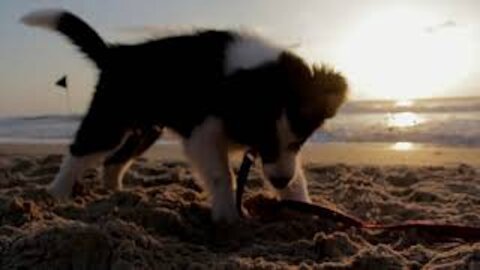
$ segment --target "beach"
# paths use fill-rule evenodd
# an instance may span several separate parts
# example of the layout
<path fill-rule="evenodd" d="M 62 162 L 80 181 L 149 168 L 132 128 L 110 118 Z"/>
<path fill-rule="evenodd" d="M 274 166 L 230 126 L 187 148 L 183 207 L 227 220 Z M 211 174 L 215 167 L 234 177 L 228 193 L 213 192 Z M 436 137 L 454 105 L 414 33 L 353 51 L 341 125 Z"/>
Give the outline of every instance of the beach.
<path fill-rule="evenodd" d="M 179 269 L 348 270 L 480 270 L 480 18 L 480 1 L 229 1 L 64 1 L 6 1 L 0 5 L 2 38 L 0 45 L 0 234 L 0 270 Z M 205 180 L 197 179 L 194 165 Z M 181 144 L 194 161 L 191 165 Z M 206 183 L 215 194 L 209 194 Z"/>
<path fill-rule="evenodd" d="M 135 163 L 126 175 L 124 190 L 115 192 L 102 187 L 101 173 L 93 170 L 76 184 L 72 200 L 58 202 L 45 192 L 44 188 L 54 177 L 66 147 L 65 143 L 50 143 L 2 142 L 0 148 L 0 269 L 297 269 L 480 269 L 480 241 L 448 238 L 414 230 L 392 232 L 379 230 L 371 231 L 352 228 L 341 228 L 332 220 L 291 213 L 272 219 L 251 218 L 225 228 L 211 223 L 207 195 L 199 182 L 195 180 L 178 144 L 158 144 Z M 398 147 L 394 144 L 328 143 L 307 145 L 303 151 L 303 159 L 312 199 L 316 203 L 339 210 L 365 221 L 390 224 L 411 220 L 418 220 L 480 227 L 480 150 L 476 148 L 444 147 L 429 145 L 414 145 Z M 258 167 L 254 167 L 250 175 L 245 196 L 247 201 L 251 198 L 274 195 L 259 175 Z"/>

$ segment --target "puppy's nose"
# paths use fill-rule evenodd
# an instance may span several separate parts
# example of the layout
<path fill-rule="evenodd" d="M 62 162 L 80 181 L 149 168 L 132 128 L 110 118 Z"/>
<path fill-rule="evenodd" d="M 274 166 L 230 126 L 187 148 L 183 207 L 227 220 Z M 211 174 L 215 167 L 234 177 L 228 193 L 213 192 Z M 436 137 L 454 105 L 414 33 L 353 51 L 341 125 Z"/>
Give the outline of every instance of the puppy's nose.
<path fill-rule="evenodd" d="M 270 179 L 271 184 L 277 189 L 282 189 L 288 186 L 289 183 L 291 179 L 291 177 L 275 177 Z"/>

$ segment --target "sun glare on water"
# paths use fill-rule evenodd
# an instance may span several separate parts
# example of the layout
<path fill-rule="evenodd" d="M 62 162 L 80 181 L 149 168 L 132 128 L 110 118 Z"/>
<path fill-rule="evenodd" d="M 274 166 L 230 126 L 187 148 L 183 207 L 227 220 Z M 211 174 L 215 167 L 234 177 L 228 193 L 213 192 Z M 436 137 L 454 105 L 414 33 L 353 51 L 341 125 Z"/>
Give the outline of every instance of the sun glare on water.
<path fill-rule="evenodd" d="M 391 113 L 388 115 L 387 122 L 387 126 L 391 128 L 393 132 L 398 131 L 399 128 L 403 130 L 415 127 L 425 122 L 425 119 L 418 114 L 413 112 L 405 111 L 406 112 Z M 392 144 L 391 149 L 397 151 L 409 151 L 414 150 L 416 144 L 406 141 L 399 141 Z M 397 108 L 407 109 L 413 106 L 414 102 L 411 100 L 400 100 L 394 103 L 394 105 Z"/>
<path fill-rule="evenodd" d="M 389 115 L 387 121 L 388 121 L 388 125 L 389 127 L 400 128 L 404 128 L 416 126 L 420 124 L 424 121 L 418 114 L 410 112 L 402 112 L 398 113 L 393 113 Z"/>
<path fill-rule="evenodd" d="M 410 142 L 395 142 L 391 147 L 391 149 L 399 151 L 408 151 L 414 149 L 414 144 Z"/>
<path fill-rule="evenodd" d="M 413 105 L 413 101 L 411 100 L 399 100 L 395 102 L 395 106 L 398 107 L 402 108 L 403 107 L 411 107 Z"/>
<path fill-rule="evenodd" d="M 428 12 L 406 7 L 398 7 L 378 11 L 369 15 L 361 22 L 354 24 L 350 32 L 338 48 L 338 66 L 347 75 L 353 86 L 354 94 L 363 98 L 374 98 L 402 100 L 426 97 L 433 97 L 447 93 L 459 85 L 472 69 L 472 62 L 474 50 L 471 39 L 466 30 L 447 18 L 437 16 Z"/>

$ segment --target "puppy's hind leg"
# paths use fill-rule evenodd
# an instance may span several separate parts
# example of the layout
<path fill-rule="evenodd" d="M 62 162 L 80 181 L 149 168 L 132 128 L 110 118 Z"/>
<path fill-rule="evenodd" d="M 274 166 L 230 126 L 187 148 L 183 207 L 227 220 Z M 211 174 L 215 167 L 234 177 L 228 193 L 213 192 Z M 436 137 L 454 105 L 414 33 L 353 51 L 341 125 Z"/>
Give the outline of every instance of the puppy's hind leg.
<path fill-rule="evenodd" d="M 116 190 L 123 190 L 123 178 L 125 174 L 133 163 L 133 156 L 132 158 L 122 162 L 104 163 L 104 169 L 103 174 L 104 182 L 104 186 L 109 189 Z"/>
<path fill-rule="evenodd" d="M 49 186 L 47 190 L 51 195 L 59 199 L 64 199 L 70 196 L 75 181 L 81 178 L 87 169 L 94 168 L 102 163 L 109 154 L 117 147 L 121 146 L 127 133 L 125 128 L 115 128 L 108 125 L 104 125 L 94 124 L 88 114 L 80 126 L 73 143 L 70 147 L 69 153 L 65 156 L 59 171 L 54 180 Z"/>
<path fill-rule="evenodd" d="M 212 197 L 212 218 L 214 222 L 221 222 L 232 223 L 239 218 L 235 205 L 233 185 L 233 178 L 228 160 L 228 148 L 221 120 L 214 118 L 207 118 L 204 122 L 193 130 L 191 136 L 184 141 L 185 152 L 200 177 L 205 183 Z"/>
<path fill-rule="evenodd" d="M 112 155 L 104 162 L 104 182 L 106 187 L 115 190 L 120 190 L 124 187 L 122 181 L 124 175 L 133 162 L 133 159 L 143 154 L 161 135 L 162 131 L 162 127 L 153 127 L 151 128 L 139 130 L 128 137 L 123 145 Z"/>

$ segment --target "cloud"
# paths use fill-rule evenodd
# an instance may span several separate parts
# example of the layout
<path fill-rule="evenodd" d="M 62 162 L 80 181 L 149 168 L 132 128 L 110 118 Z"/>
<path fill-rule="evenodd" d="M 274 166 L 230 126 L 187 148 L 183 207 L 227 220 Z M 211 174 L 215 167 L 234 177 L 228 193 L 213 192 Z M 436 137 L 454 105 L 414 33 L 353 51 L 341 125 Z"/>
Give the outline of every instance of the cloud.
<path fill-rule="evenodd" d="M 430 26 L 425 28 L 425 31 L 428 33 L 432 33 L 444 30 L 445 29 L 454 28 L 458 26 L 456 22 L 452 20 L 447 20 L 443 22 L 442 23 Z"/>

